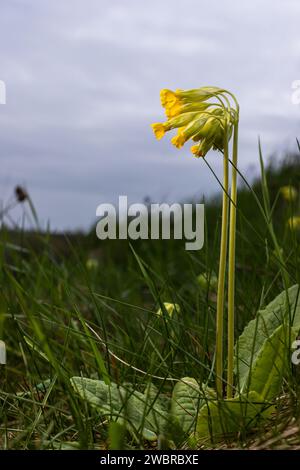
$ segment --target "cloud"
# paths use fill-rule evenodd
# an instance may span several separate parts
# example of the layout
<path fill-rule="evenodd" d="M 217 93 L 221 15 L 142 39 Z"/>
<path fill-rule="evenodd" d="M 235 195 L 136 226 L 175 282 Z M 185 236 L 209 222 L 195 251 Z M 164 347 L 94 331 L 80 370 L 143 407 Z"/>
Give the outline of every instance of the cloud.
<path fill-rule="evenodd" d="M 257 136 L 261 136 L 266 154 L 293 142 L 298 132 L 300 107 L 291 104 L 291 82 L 298 78 L 299 60 L 298 20 L 300 11 L 299 1 L 286 0 L 284 5 L 278 0 L 254 0 L 248 3 L 231 0 L 205 2 L 197 0 L 178 2 L 172 0 L 145 2 L 134 0 L 85 0 L 35 1 L 12 0 L 4 3 L 0 20 L 0 36 L 1 78 L 7 85 L 7 104 L 0 107 L 0 142 L 2 166 L 0 180 L 1 194 L 7 194 L 17 182 L 26 183 L 33 196 L 42 219 L 50 219 L 54 228 L 86 226 L 93 219 L 96 205 L 106 198 L 108 202 L 125 191 L 130 198 L 142 199 L 146 194 L 158 201 L 164 198 L 177 199 L 203 192 L 210 195 L 219 188 L 204 163 L 191 158 L 188 150 L 180 153 L 166 142 L 156 142 L 151 134 L 150 123 L 164 118 L 159 101 L 160 87 L 187 88 L 211 84 L 227 87 L 237 94 L 241 107 L 240 152 L 240 167 L 244 171 L 257 160 Z M 210 155 L 212 164 L 220 171 L 220 156 Z"/>

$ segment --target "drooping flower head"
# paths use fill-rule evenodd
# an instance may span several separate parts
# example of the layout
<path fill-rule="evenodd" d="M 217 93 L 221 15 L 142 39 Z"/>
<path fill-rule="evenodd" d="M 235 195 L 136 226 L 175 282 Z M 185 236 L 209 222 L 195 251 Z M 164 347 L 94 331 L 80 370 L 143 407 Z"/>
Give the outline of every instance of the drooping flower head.
<path fill-rule="evenodd" d="M 215 87 L 203 87 L 198 89 L 184 90 L 178 89 L 174 91 L 164 88 L 160 93 L 161 103 L 165 111 L 167 118 L 166 122 L 152 124 L 153 131 L 157 139 L 161 139 L 167 132 L 177 128 L 177 134 L 170 140 L 178 149 L 191 139 L 194 143 L 191 148 L 192 154 L 197 157 L 204 157 L 210 149 L 221 151 L 224 155 L 223 160 L 223 187 L 222 218 L 219 271 L 217 282 L 216 334 L 216 382 L 218 398 L 223 396 L 223 335 L 225 286 L 228 236 L 228 208 L 230 207 L 228 270 L 228 343 L 227 368 L 227 397 L 232 399 L 234 388 L 234 320 L 235 302 L 234 298 L 235 274 L 235 244 L 236 220 L 238 140 L 239 105 L 234 95 L 227 90 Z M 231 190 L 229 195 L 229 180 L 228 176 L 229 162 L 229 141 L 233 133 Z"/>
<path fill-rule="evenodd" d="M 176 91 L 165 89 L 161 90 L 160 95 L 161 103 L 165 110 L 166 115 L 168 119 L 163 123 L 156 123 L 152 124 L 153 131 L 157 139 L 161 139 L 169 130 L 177 129 L 177 133 L 171 140 L 172 144 L 180 149 L 188 140 L 192 140 L 198 144 L 191 147 L 191 151 L 196 157 L 205 156 L 210 149 L 222 151 L 224 146 L 224 134 L 226 131 L 228 140 L 230 139 L 235 118 L 235 110 L 228 105 L 228 100 L 222 101 L 222 95 L 227 92 L 221 88 L 213 87 L 203 87 L 198 89 L 184 90 L 177 89 Z"/>

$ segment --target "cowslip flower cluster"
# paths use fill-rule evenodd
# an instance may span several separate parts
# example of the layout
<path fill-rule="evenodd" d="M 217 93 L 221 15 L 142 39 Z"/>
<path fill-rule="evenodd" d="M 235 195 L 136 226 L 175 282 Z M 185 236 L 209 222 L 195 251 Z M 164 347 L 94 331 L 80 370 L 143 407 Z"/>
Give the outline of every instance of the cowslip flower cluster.
<path fill-rule="evenodd" d="M 170 130 L 177 129 L 177 133 L 171 140 L 172 144 L 177 148 L 181 148 L 189 139 L 196 143 L 190 148 L 193 155 L 197 157 L 204 157 L 210 149 L 223 151 L 224 147 L 224 134 L 227 133 L 226 137 L 228 142 L 231 136 L 233 127 L 236 117 L 234 109 L 226 106 L 222 100 L 222 96 L 226 91 L 217 87 L 201 87 L 203 88 L 188 90 L 179 90 L 174 91 L 166 89 L 161 90 L 160 95 L 161 103 L 165 110 L 168 120 L 162 123 L 154 123 L 152 126 L 155 136 L 159 140 Z"/>
<path fill-rule="evenodd" d="M 216 333 L 216 345 L 215 362 L 217 395 L 221 397 L 223 393 L 223 376 L 224 322 L 226 273 L 228 278 L 227 329 L 227 398 L 232 398 L 234 394 L 234 328 L 235 306 L 235 250 L 236 228 L 237 187 L 239 104 L 233 93 L 227 90 L 216 87 L 202 87 L 197 89 L 172 91 L 167 89 L 161 90 L 160 96 L 167 118 L 165 122 L 152 124 L 153 131 L 157 139 L 161 139 L 167 132 L 177 128 L 177 133 L 170 141 L 179 149 L 189 140 L 195 142 L 190 151 L 197 157 L 204 157 L 210 149 L 223 152 L 223 182 L 222 215 L 219 270 L 217 280 Z M 231 187 L 229 189 L 229 156 L 232 150 Z M 232 148 L 228 145 L 233 134 Z"/>

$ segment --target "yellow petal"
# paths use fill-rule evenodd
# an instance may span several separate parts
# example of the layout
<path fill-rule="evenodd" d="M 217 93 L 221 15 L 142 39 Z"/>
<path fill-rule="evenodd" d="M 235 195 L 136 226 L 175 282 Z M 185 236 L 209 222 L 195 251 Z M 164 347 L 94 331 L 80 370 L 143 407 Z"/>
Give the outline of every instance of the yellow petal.
<path fill-rule="evenodd" d="M 194 145 L 190 147 L 190 149 L 193 155 L 197 156 L 195 157 L 199 157 L 204 156 L 201 153 L 201 151 L 199 151 L 199 145 Z"/>
<path fill-rule="evenodd" d="M 155 124 L 151 124 L 151 126 L 155 135 L 156 139 L 159 140 L 164 136 L 165 132 L 165 127 L 163 123 L 153 123 Z"/>
<path fill-rule="evenodd" d="M 196 155 L 199 148 L 199 145 L 194 145 L 190 147 L 190 149 L 193 155 L 194 154 L 195 156 L 195 153 Z"/>
<path fill-rule="evenodd" d="M 176 313 L 180 313 L 180 307 L 178 304 L 168 303 L 164 302 L 164 307 L 169 317 L 172 318 L 173 314 Z M 163 312 L 161 308 L 155 313 L 159 316 L 163 316 Z"/>
<path fill-rule="evenodd" d="M 162 89 L 160 92 L 160 96 L 162 107 L 171 106 L 176 103 L 177 99 L 175 92 L 174 92 L 171 90 L 166 89 Z"/>
<path fill-rule="evenodd" d="M 178 100 L 177 102 L 171 106 L 167 105 L 166 106 L 166 114 L 168 118 L 171 118 L 176 116 L 179 115 L 181 110 L 182 110 L 182 106 Z"/>
<path fill-rule="evenodd" d="M 172 144 L 178 148 L 179 149 L 183 146 L 186 140 L 182 132 L 179 132 L 178 134 L 171 139 Z"/>

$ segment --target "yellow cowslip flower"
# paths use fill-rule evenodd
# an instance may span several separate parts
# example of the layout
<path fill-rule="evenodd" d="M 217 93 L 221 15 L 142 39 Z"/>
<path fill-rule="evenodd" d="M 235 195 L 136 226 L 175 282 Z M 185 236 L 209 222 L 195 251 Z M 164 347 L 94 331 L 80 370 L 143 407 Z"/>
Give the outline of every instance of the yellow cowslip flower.
<path fill-rule="evenodd" d="M 179 130 L 177 135 L 172 138 L 171 141 L 172 144 L 179 149 L 183 146 L 186 141 L 186 139 L 182 131 Z"/>
<path fill-rule="evenodd" d="M 223 151 L 223 201 L 221 237 L 220 247 L 219 278 L 217 296 L 216 323 L 216 382 L 218 399 L 223 396 L 223 358 L 224 340 L 223 336 L 225 287 L 225 283 L 227 268 L 227 245 L 229 239 L 228 262 L 228 343 L 227 370 L 227 398 L 232 398 L 234 387 L 234 321 L 235 303 L 234 299 L 235 285 L 235 251 L 236 217 L 237 185 L 238 135 L 239 111 L 239 104 L 232 92 L 216 87 L 202 87 L 197 89 L 187 90 L 179 90 L 174 91 L 165 89 L 161 91 L 161 102 L 166 111 L 168 119 L 164 124 L 164 131 L 184 127 L 171 141 L 178 148 L 182 147 L 185 142 L 192 139 L 200 144 L 191 146 L 192 153 L 196 156 L 205 156 L 210 149 Z M 234 136 L 232 148 L 232 161 L 233 165 L 230 196 L 230 221 L 228 217 L 228 200 L 229 180 L 228 176 L 229 156 L 229 142 L 234 128 Z M 200 106 L 204 103 L 204 109 Z"/>
<path fill-rule="evenodd" d="M 298 194 L 297 189 L 294 187 L 290 185 L 288 185 L 280 188 L 280 192 L 283 198 L 288 202 L 293 202 L 297 200 Z"/>
<path fill-rule="evenodd" d="M 163 304 L 166 311 L 169 317 L 171 318 L 175 312 L 178 313 L 180 313 L 180 306 L 177 304 L 164 302 Z M 156 313 L 158 316 L 162 316 L 163 314 L 162 310 L 160 307 Z"/>
<path fill-rule="evenodd" d="M 203 157 L 203 155 L 200 150 L 200 145 L 194 145 L 190 147 L 190 149 L 192 153 L 195 157 Z"/>
<path fill-rule="evenodd" d="M 181 107 L 185 103 L 193 104 L 198 104 L 222 92 L 221 88 L 213 87 L 203 87 L 200 89 L 188 90 L 186 91 L 178 89 L 175 92 L 171 90 L 167 89 L 162 89 L 160 93 L 160 97 L 162 106 L 166 108 L 166 110 L 172 114 L 172 111 L 168 111 L 175 106 Z"/>
<path fill-rule="evenodd" d="M 206 155 L 211 148 L 213 148 L 213 142 L 214 142 L 213 138 L 208 139 L 207 137 L 200 142 L 198 153 L 199 151 L 199 155 L 204 156 Z"/>
<path fill-rule="evenodd" d="M 165 109 L 166 114 L 168 118 L 171 118 L 176 116 L 179 115 L 183 107 L 181 103 L 179 102 L 174 102 L 176 103 L 171 106 L 167 106 Z"/>
<path fill-rule="evenodd" d="M 160 94 L 161 103 L 163 107 L 170 107 L 179 102 L 186 103 L 191 103 L 195 102 L 199 103 L 207 100 L 224 92 L 224 90 L 220 88 L 216 87 L 204 87 L 197 89 L 185 90 L 177 89 L 174 93 L 174 91 L 167 89 L 161 89 Z"/>
<path fill-rule="evenodd" d="M 287 222 L 288 227 L 292 230 L 299 230 L 300 228 L 300 216 L 293 216 L 289 218 Z"/>
<path fill-rule="evenodd" d="M 160 92 L 160 97 L 162 106 L 164 107 L 169 106 L 173 106 L 178 100 L 177 95 L 176 97 L 176 92 L 166 89 L 162 89 Z"/>
<path fill-rule="evenodd" d="M 174 129 L 183 127 L 188 124 L 196 118 L 199 114 L 200 113 L 195 112 L 191 112 L 189 113 L 185 113 L 176 117 L 170 119 L 164 123 L 157 123 L 151 124 L 151 126 L 154 132 L 155 136 L 158 140 L 162 138 L 164 136 L 165 132 Z"/>
<path fill-rule="evenodd" d="M 195 135 L 201 127 L 201 126 L 205 127 L 205 125 L 207 122 L 207 116 L 204 116 L 200 114 L 198 114 L 196 119 L 192 121 L 186 126 L 182 128 L 180 128 L 177 135 L 171 139 L 172 144 L 178 148 L 181 148 L 184 144 L 184 143 Z"/>
<path fill-rule="evenodd" d="M 166 89 L 161 90 L 160 95 L 162 105 L 166 110 L 167 117 L 173 117 L 179 114 L 182 110 L 185 105 L 192 107 L 194 106 L 200 110 L 205 107 L 199 107 L 200 102 L 207 100 L 215 94 L 218 94 L 221 90 L 215 87 L 204 87 L 201 89 L 184 91 L 179 89 L 174 92 L 174 91 Z"/>
<path fill-rule="evenodd" d="M 155 123 L 150 126 L 152 127 L 156 138 L 159 140 L 164 136 L 165 132 L 165 127 L 163 123 Z"/>
<path fill-rule="evenodd" d="M 201 141 L 197 149 L 193 145 L 193 151 L 196 156 L 205 156 L 210 149 L 218 150 L 222 151 L 224 147 L 225 129 L 227 129 L 227 137 L 230 139 L 232 131 L 237 115 L 232 108 L 229 109 L 221 103 L 218 96 L 226 91 L 217 87 L 203 87 L 198 89 L 186 90 L 177 89 L 176 91 L 165 89 L 161 90 L 160 94 L 161 102 L 168 118 L 167 122 L 151 124 L 157 139 L 161 139 L 168 130 L 184 128 L 176 136 L 171 139 L 171 143 L 178 148 L 182 147 L 187 140 L 192 139 L 196 142 Z"/>
<path fill-rule="evenodd" d="M 187 103 L 185 104 L 179 101 L 174 104 L 174 105 L 170 106 L 166 106 L 165 111 L 168 118 L 171 118 L 179 115 L 184 113 L 196 111 L 197 112 L 205 111 L 207 108 L 212 106 L 212 104 L 203 102 L 201 103 L 196 102 L 194 103 Z"/>
<path fill-rule="evenodd" d="M 99 263 L 97 259 L 93 258 L 88 258 L 86 262 L 86 268 L 89 270 L 93 270 L 98 268 L 99 267 Z"/>

